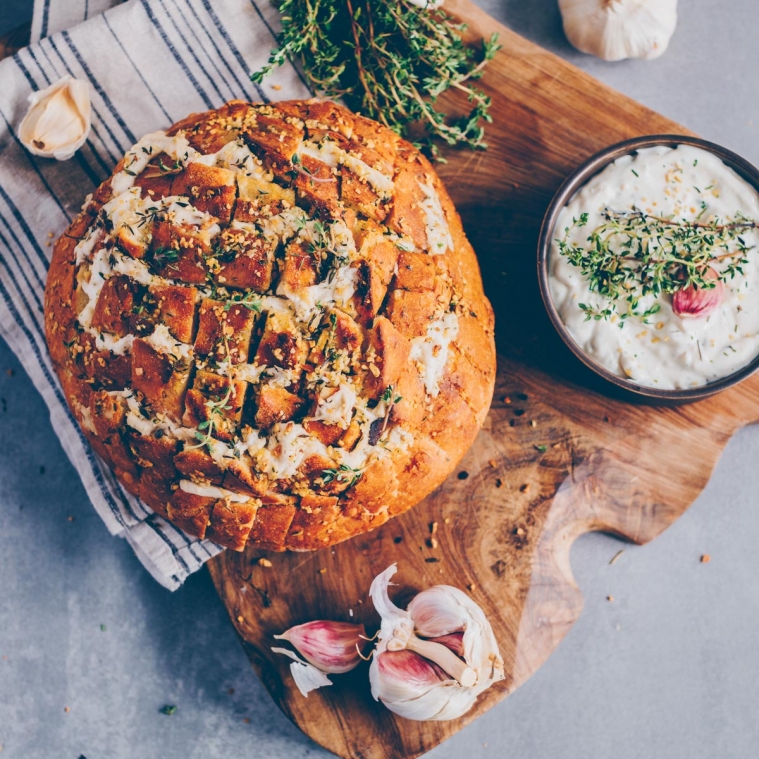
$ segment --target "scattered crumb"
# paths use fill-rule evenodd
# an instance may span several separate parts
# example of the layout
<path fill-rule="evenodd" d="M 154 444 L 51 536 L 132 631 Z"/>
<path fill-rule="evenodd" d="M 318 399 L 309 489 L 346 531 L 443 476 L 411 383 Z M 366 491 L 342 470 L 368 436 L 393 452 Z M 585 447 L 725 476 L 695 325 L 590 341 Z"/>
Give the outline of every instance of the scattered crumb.
<path fill-rule="evenodd" d="M 494 459 L 490 459 L 488 463 L 492 468 L 496 468 L 497 466 L 497 461 Z"/>
<path fill-rule="evenodd" d="M 447 517 L 443 519 L 445 524 L 449 524 L 450 523 L 450 519 L 451 518 Z"/>
<path fill-rule="evenodd" d="M 433 549 L 433 550 L 438 548 L 438 542 L 436 538 L 432 537 L 427 540 L 427 544 L 429 548 Z"/>
<path fill-rule="evenodd" d="M 69 516 L 68 519 L 69 522 L 73 522 L 74 520 L 74 516 Z"/>
<path fill-rule="evenodd" d="M 519 489 L 521 493 L 529 493 L 531 487 L 529 483 L 528 483 L 521 485 Z"/>
<path fill-rule="evenodd" d="M 619 559 L 625 551 L 626 550 L 622 549 L 615 554 L 609 562 L 609 565 L 614 565 Z"/>
<path fill-rule="evenodd" d="M 268 568 L 272 567 L 272 563 L 269 559 L 265 558 L 260 558 L 258 561 L 259 566 L 266 568 Z"/>
<path fill-rule="evenodd" d="M 467 589 L 471 592 L 475 590 L 476 586 L 474 583 L 470 583 L 467 585 Z"/>
<path fill-rule="evenodd" d="M 510 404 L 511 402 L 511 398 L 507 396 L 503 397 L 503 402 L 506 404 Z"/>
<path fill-rule="evenodd" d="M 609 595 L 606 597 L 607 601 L 612 602 L 614 601 L 614 597 L 611 595 Z"/>
<path fill-rule="evenodd" d="M 515 533 L 517 536 L 521 536 L 525 534 L 525 530 L 523 528 L 519 527 L 517 527 L 515 531 Z"/>
<path fill-rule="evenodd" d="M 250 718 L 245 717 L 242 721 L 246 724 L 249 724 L 250 722 Z"/>
<path fill-rule="evenodd" d="M 67 713 L 71 712 L 70 711 L 70 707 L 66 706 L 64 708 L 64 712 Z"/>
<path fill-rule="evenodd" d="M 700 561 L 702 563 L 708 563 L 711 561 L 711 557 L 709 554 L 705 554 L 701 556 Z"/>
<path fill-rule="evenodd" d="M 326 574 L 327 570 L 326 568 L 320 568 L 319 570 L 319 574 Z"/>
<path fill-rule="evenodd" d="M 433 521 L 429 527 L 431 535 L 435 535 L 438 529 L 438 523 L 437 521 Z"/>
<path fill-rule="evenodd" d="M 530 426 L 533 428 L 537 427 L 537 424 L 536 420 L 531 420 L 530 422 Z"/>
<path fill-rule="evenodd" d="M 276 90 L 277 91 L 281 90 L 281 85 L 276 84 L 272 84 L 272 89 Z"/>
<path fill-rule="evenodd" d="M 13 369 L 14 368 L 8 368 L 6 371 L 7 376 L 12 378 L 13 377 L 15 373 Z"/>
<path fill-rule="evenodd" d="M 244 621 L 244 619 L 242 615 L 238 615 L 237 618 L 237 622 L 239 623 L 243 623 Z"/>

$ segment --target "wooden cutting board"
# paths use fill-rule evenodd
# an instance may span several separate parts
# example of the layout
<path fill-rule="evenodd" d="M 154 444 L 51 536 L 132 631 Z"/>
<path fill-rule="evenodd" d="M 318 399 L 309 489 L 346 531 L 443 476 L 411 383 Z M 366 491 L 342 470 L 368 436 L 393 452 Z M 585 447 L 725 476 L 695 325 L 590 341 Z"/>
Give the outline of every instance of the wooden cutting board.
<path fill-rule="evenodd" d="M 572 576 L 568 554 L 573 541 L 584 532 L 603 530 L 640 544 L 651 540 L 682 514 L 701 491 L 728 439 L 738 428 L 759 418 L 759 376 L 713 399 L 677 408 L 655 408 L 610 398 L 553 333 L 542 306 L 536 277 L 536 246 L 541 218 L 559 183 L 586 157 L 612 143 L 641 134 L 689 132 L 634 102 L 503 27 L 467 0 L 449 0 L 445 7 L 466 22 L 474 36 L 486 37 L 497 30 L 504 47 L 488 68 L 482 84 L 493 101 L 487 152 L 451 152 L 440 173 L 458 208 L 480 261 L 486 288 L 495 308 L 499 363 L 494 403 L 481 434 L 455 474 L 422 504 L 370 534 L 316 553 L 271 555 L 272 568 L 258 567 L 259 551 L 226 552 L 210 563 L 211 573 L 252 664 L 279 707 L 312 739 L 345 759 L 397 759 L 418 756 L 445 740 L 523 684 L 543 663 L 577 620 L 583 601 Z M 366 596 L 373 576 L 398 561 L 398 597 L 407 599 L 417 590 L 441 582 L 474 589 L 472 594 L 492 621 L 506 666 L 506 680 L 485 693 L 467 716 L 454 722 L 417 723 L 396 717 L 370 698 L 366 665 L 304 699 L 294 687 L 285 658 L 271 654 L 272 636 L 297 623 L 323 618 L 363 621 L 373 632 L 378 620 Z M 438 550 L 425 546 L 433 521 L 438 523 Z"/>

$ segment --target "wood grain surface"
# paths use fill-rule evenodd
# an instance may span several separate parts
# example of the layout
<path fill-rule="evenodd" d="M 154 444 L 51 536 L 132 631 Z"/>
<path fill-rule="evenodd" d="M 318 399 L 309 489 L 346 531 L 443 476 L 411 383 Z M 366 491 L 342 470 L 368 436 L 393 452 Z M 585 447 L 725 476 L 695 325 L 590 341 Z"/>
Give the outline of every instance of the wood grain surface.
<path fill-rule="evenodd" d="M 255 670 L 284 712 L 314 740 L 345 759 L 395 759 L 418 756 L 446 739 L 523 684 L 544 662 L 578 618 L 583 601 L 572 576 L 568 554 L 573 541 L 586 531 L 603 530 L 640 544 L 652 539 L 683 513 L 704 487 L 726 442 L 737 428 L 759 417 L 759 377 L 710 400 L 676 408 L 645 407 L 610 395 L 564 346 L 552 330 L 541 304 L 536 277 L 536 246 L 541 219 L 557 186 L 582 160 L 611 143 L 642 134 L 689 132 L 611 89 L 503 27 L 466 0 L 449 1 L 446 6 L 469 24 L 471 34 L 482 37 L 498 30 L 504 47 L 488 70 L 482 84 L 493 99 L 494 124 L 487 128 L 487 152 L 451 152 L 440 172 L 457 205 L 481 263 L 486 289 L 495 307 L 499 368 L 494 404 L 484 428 L 456 474 L 422 504 L 373 533 L 318 553 L 272 555 L 272 568 L 257 566 L 258 552 L 226 552 L 211 563 L 211 573 Z M 285 658 L 271 654 L 272 636 L 297 623 L 320 618 L 364 621 L 372 633 L 379 621 L 366 597 L 371 578 L 397 560 L 400 600 L 435 582 L 474 587 L 472 594 L 492 620 L 506 665 L 507 679 L 484 694 L 471 712 L 458 721 L 421 724 L 397 718 L 370 698 L 366 665 L 305 699 L 295 690 Z M 425 545 L 432 522 L 439 523 L 437 551 Z"/>

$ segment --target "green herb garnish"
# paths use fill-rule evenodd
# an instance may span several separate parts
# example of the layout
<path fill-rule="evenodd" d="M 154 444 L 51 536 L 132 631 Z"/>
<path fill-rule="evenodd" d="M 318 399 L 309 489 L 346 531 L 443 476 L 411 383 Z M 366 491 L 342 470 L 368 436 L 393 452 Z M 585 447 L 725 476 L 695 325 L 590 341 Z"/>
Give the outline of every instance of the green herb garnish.
<path fill-rule="evenodd" d="M 757 223 L 738 213 L 735 221 L 724 223 L 717 219 L 707 222 L 679 220 L 655 216 L 634 208 L 628 212 L 617 212 L 607 208 L 603 213 L 603 222 L 589 233 L 586 243 L 576 244 L 569 242 L 570 233 L 576 228 L 586 226 L 590 215 L 584 213 L 565 229 L 564 238 L 556 240 L 561 254 L 573 265 L 578 267 L 588 282 L 589 289 L 606 298 L 601 308 L 582 303 L 578 304 L 588 319 L 608 319 L 617 314 L 622 322 L 633 315 L 644 320 L 661 310 L 659 302 L 644 310 L 640 302 L 645 296 L 671 295 L 690 286 L 696 289 L 712 289 L 717 281 L 726 281 L 744 273 L 742 267 L 748 262 L 747 255 L 752 248 L 741 237 L 742 233 L 757 227 Z M 721 264 L 719 271 L 713 269 L 714 264 Z"/>
<path fill-rule="evenodd" d="M 351 109 L 381 122 L 403 136 L 410 136 L 413 124 L 424 124 L 428 138 L 416 144 L 437 156 L 438 152 L 430 138 L 439 137 L 450 145 L 463 144 L 473 148 L 484 148 L 482 122 L 490 122 L 490 97 L 470 83 L 482 76 L 484 67 L 500 48 L 496 35 L 483 42 L 480 56 L 460 36 L 465 29 L 439 8 L 419 8 L 404 0 L 320 0 L 311 3 L 299 0 L 282 0 L 279 6 L 282 28 L 277 40 L 279 49 L 273 51 L 266 65 L 251 75 L 252 81 L 259 83 L 275 68 L 289 59 L 299 59 L 308 82 L 317 91 L 333 98 L 342 98 Z M 472 105 L 464 118 L 452 118 L 437 106 L 437 97 L 449 90 L 460 91 Z"/>

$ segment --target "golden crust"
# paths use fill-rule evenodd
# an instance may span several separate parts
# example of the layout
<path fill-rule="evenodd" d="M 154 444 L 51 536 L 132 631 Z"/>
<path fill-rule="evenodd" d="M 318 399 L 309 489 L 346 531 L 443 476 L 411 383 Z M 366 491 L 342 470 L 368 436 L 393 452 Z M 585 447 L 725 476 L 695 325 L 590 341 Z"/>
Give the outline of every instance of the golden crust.
<path fill-rule="evenodd" d="M 234 141 L 245 147 L 260 170 L 254 177 L 231 164 L 212 166 L 155 153 L 134 179 L 135 192 L 148 203 L 178 196 L 215 224 L 211 237 L 191 221 L 153 217 L 147 237 L 129 227 L 111 230 L 102 209 L 115 196 L 109 179 L 55 245 L 45 296 L 45 326 L 51 356 L 71 408 L 89 441 L 128 490 L 185 531 L 241 551 L 247 543 L 271 550 L 314 550 L 371 529 L 414 505 L 442 483 L 471 445 L 487 413 L 496 378 L 492 309 L 483 292 L 477 261 L 452 202 L 430 164 L 418 151 L 384 127 L 327 101 L 294 101 L 265 106 L 234 101 L 217 110 L 190 116 L 167 131 L 203 155 L 216 154 Z M 262 232 L 266 223 L 297 205 L 311 220 L 349 230 L 356 247 L 349 265 L 355 286 L 350 300 L 325 309 L 314 332 L 280 309 L 261 313 L 252 296 L 274 294 L 278 285 L 300 295 L 325 281 L 331 247 L 299 237 L 277 243 Z M 285 477 L 272 468 L 263 470 L 248 437 L 300 423 L 313 441 L 296 473 Z M 117 254 L 151 270 L 149 283 L 127 271 L 109 276 L 92 305 L 86 288 L 94 264 L 77 260 L 77 249 L 100 224 Z M 339 390 L 313 383 L 313 376 L 335 359 L 368 410 L 383 404 L 384 417 L 362 427 L 358 418 L 318 417 L 317 406 Z M 443 315 L 457 324 L 432 392 L 413 347 Z M 270 383 L 231 374 L 237 366 L 274 371 L 287 379 Z M 448 239 L 430 226 L 430 191 L 437 197 Z M 362 445 L 369 451 L 360 469 L 334 467 Z M 302 151 L 303 142 L 340 151 L 341 159 L 332 165 L 320 151 Z M 232 460 L 214 454 L 220 444 L 238 446 Z M 129 157 L 118 164 L 114 177 L 136 160 Z M 162 346 L 165 340 L 177 341 L 179 354 Z M 128 350 L 114 348 L 117 340 L 132 340 Z M 391 444 L 389 432 L 403 430 Z"/>

